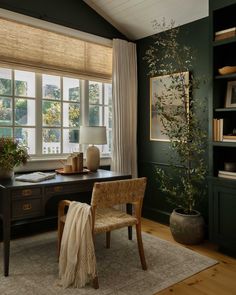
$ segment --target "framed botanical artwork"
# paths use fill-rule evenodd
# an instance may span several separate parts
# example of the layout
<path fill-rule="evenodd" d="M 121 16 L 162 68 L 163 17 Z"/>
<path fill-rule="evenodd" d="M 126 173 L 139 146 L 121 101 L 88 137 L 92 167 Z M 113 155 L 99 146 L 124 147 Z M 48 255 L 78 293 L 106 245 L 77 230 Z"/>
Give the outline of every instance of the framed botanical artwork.
<path fill-rule="evenodd" d="M 164 127 L 159 114 L 158 113 L 158 105 L 157 101 L 163 100 L 163 107 L 167 110 L 173 111 L 175 109 L 183 106 L 183 108 L 186 107 L 185 102 L 187 105 L 187 113 L 189 109 L 189 72 L 182 72 L 169 75 L 154 77 L 150 79 L 150 141 L 169 141 L 168 135 L 163 134 Z M 184 99 L 188 101 L 183 102 L 183 90 L 186 95 L 184 95 Z M 175 85 L 180 85 L 180 82 L 183 87 L 179 87 Z"/>
<path fill-rule="evenodd" d="M 228 108 L 236 107 L 236 81 L 229 81 L 227 84 L 227 90 L 226 94 L 225 107 Z"/>

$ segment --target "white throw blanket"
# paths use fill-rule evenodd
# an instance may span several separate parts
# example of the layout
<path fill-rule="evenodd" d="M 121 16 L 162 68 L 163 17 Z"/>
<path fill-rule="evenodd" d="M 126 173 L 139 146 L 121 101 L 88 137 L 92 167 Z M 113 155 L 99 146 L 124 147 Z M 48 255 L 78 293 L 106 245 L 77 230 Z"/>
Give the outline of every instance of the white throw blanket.
<path fill-rule="evenodd" d="M 61 247 L 59 261 L 59 278 L 61 279 L 62 285 L 65 288 L 69 286 L 78 287 L 83 287 L 88 282 L 96 276 L 96 260 L 92 235 L 92 219 L 91 208 L 88 204 L 76 202 L 72 202 L 69 207 L 67 215 L 64 229 L 62 237 Z"/>

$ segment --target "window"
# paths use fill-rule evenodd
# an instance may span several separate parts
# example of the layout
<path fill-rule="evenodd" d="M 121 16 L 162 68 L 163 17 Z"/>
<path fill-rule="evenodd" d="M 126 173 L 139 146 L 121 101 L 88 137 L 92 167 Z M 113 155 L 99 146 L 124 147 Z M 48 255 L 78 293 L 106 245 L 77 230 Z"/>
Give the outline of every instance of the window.
<path fill-rule="evenodd" d="M 106 126 L 108 144 L 100 147 L 101 152 L 103 156 L 109 156 L 111 152 L 111 136 L 112 128 L 111 123 L 112 99 L 112 84 L 93 81 L 88 81 L 75 78 L 45 74 L 34 73 L 34 72 L 0 68 L 0 136 L 13 136 L 24 143 L 29 147 L 29 153 L 33 156 L 41 157 L 65 154 L 79 150 L 79 131 L 80 125 L 99 126 Z"/>
<path fill-rule="evenodd" d="M 108 144 L 101 147 L 100 150 L 102 154 L 108 154 L 111 152 L 111 148 L 112 116 L 112 107 L 111 109 L 112 101 L 112 89 L 111 84 L 106 83 L 102 83 L 91 81 L 89 81 L 89 126 L 107 126 L 107 140 Z"/>

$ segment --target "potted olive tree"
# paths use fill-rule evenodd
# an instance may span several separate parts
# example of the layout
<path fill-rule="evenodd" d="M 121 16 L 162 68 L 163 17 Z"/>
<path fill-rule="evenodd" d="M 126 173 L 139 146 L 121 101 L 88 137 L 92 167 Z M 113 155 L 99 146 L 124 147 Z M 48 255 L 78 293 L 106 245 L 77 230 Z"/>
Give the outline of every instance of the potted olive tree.
<path fill-rule="evenodd" d="M 173 23 L 168 27 L 164 24 L 160 25 L 156 23 L 155 26 L 161 26 L 165 31 L 154 36 L 153 44 L 146 52 L 144 59 L 146 60 L 150 70 L 149 75 L 153 77 L 162 75 L 163 79 L 161 87 L 162 91 L 153 94 L 155 97 L 155 106 L 162 125 L 162 132 L 169 140 L 170 153 L 168 153 L 170 169 L 166 170 L 160 168 L 156 169 L 157 179 L 161 189 L 166 195 L 168 200 L 176 206 L 170 217 L 170 229 L 175 240 L 181 243 L 188 244 L 195 244 L 201 242 L 204 236 L 204 221 L 202 216 L 195 208 L 196 204 L 206 191 L 206 162 L 204 158 L 206 149 L 206 132 L 202 129 L 199 113 L 205 110 L 204 98 L 198 98 L 195 91 L 199 86 L 199 82 L 191 74 L 187 80 L 186 78 L 192 69 L 192 63 L 194 56 L 193 50 L 187 46 L 180 45 L 178 41 L 179 28 L 173 28 Z M 169 77 L 168 83 L 165 82 L 165 74 Z"/>

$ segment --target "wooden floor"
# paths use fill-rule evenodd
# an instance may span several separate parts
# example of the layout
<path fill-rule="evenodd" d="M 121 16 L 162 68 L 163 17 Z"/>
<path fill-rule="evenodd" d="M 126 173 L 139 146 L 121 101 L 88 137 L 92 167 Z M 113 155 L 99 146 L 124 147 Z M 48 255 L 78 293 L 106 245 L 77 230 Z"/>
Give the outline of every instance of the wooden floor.
<path fill-rule="evenodd" d="M 236 259 L 225 255 L 217 251 L 217 247 L 206 241 L 203 244 L 195 246 L 186 246 L 186 247 L 206 256 L 210 257 L 219 261 L 220 263 L 199 273 L 156 294 L 161 295 L 173 294 L 184 295 L 236 295 Z M 142 231 L 149 233 L 163 239 L 167 240 L 171 242 L 176 243 L 173 239 L 170 232 L 169 227 L 146 219 L 142 219 Z"/>

